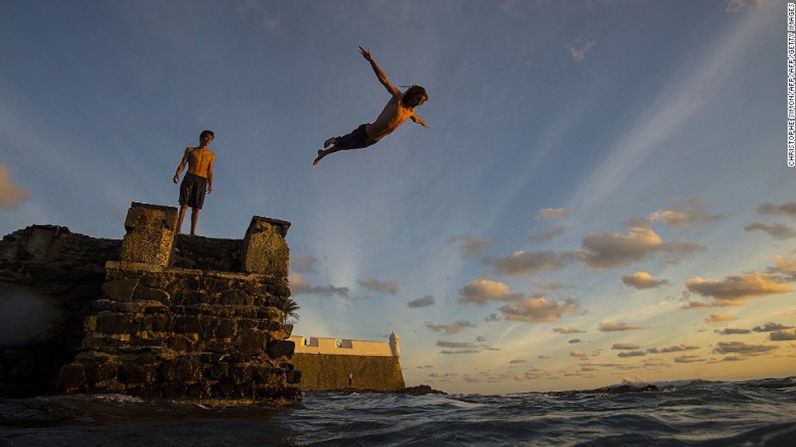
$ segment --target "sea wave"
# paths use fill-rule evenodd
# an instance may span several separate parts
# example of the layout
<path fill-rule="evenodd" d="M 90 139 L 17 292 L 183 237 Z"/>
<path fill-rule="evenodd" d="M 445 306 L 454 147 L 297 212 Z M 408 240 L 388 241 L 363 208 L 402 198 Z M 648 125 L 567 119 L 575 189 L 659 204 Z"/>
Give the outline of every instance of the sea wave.
<path fill-rule="evenodd" d="M 593 390 L 552 393 L 519 393 L 507 395 L 412 395 L 377 393 L 308 393 L 299 405 L 281 408 L 254 405 L 246 407 L 210 408 L 189 402 L 150 400 L 118 395 L 80 396 L 52 396 L 36 398 L 0 400 L 0 444 L 15 446 L 101 445 L 288 446 L 358 446 L 567 445 L 592 446 L 641 445 L 670 446 L 793 446 L 796 432 L 796 377 L 742 382 L 671 382 L 650 387 L 645 384 L 625 384 Z"/>

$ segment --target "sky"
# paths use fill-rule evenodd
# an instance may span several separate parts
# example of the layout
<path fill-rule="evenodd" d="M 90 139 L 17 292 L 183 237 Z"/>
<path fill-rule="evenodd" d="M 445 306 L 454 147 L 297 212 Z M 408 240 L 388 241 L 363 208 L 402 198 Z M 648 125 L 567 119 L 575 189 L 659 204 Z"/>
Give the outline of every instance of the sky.
<path fill-rule="evenodd" d="M 733 380 L 796 375 L 796 169 L 787 167 L 785 137 L 786 3 L 773 1 L 447 0 L 432 1 L 81 1 L 0 1 L 0 235 L 34 224 L 58 224 L 95 237 L 122 238 L 124 217 L 132 201 L 177 206 L 178 189 L 171 180 L 185 147 L 196 145 L 202 129 L 214 130 L 215 180 L 199 219 L 198 233 L 209 238 L 242 238 L 253 214 L 290 221 L 290 288 L 300 308 L 293 335 L 382 340 L 393 330 L 400 336 L 404 380 L 456 393 L 501 393 L 588 388 L 630 381 Z M 356 46 L 368 47 L 395 86 L 424 85 L 430 100 L 416 111 L 431 127 L 407 123 L 371 148 L 330 154 L 316 168 L 310 164 L 324 140 L 373 121 L 389 98 Z"/>

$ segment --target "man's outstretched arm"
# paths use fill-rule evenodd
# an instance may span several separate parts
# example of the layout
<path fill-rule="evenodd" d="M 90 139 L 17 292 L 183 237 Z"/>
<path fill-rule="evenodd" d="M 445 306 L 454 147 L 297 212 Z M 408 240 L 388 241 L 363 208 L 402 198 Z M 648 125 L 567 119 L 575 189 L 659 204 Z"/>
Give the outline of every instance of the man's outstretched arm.
<path fill-rule="evenodd" d="M 401 93 L 400 90 L 393 86 L 382 69 L 381 69 L 373 58 L 369 50 L 362 48 L 364 47 L 359 46 L 360 52 L 365 59 L 370 63 L 373 70 L 379 80 L 385 88 L 389 91 L 391 95 L 396 96 L 400 96 Z"/>
<path fill-rule="evenodd" d="M 428 123 L 415 113 L 413 113 L 410 117 L 411 120 L 416 123 L 426 128 L 430 127 L 429 126 Z"/>

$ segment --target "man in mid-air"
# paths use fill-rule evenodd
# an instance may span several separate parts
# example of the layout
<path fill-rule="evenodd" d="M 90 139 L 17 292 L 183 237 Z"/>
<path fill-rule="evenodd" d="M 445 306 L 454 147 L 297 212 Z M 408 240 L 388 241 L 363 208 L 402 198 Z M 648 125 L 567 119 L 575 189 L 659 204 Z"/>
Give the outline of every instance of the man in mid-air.
<path fill-rule="evenodd" d="M 176 230 L 180 234 L 185 214 L 188 207 L 192 207 L 190 235 L 194 236 L 199 213 L 203 205 L 205 193 L 212 194 L 213 176 L 213 167 L 216 156 L 208 147 L 214 138 L 214 133 L 209 130 L 203 130 L 199 138 L 199 146 L 186 148 L 184 154 L 173 178 L 173 182 L 177 183 L 184 167 L 188 164 L 188 170 L 180 186 L 179 202 L 181 206 Z"/>
<path fill-rule="evenodd" d="M 325 141 L 323 149 L 319 149 L 312 165 L 317 165 L 321 159 L 330 154 L 338 151 L 365 148 L 374 144 L 397 129 L 408 119 L 424 127 L 428 128 L 428 123 L 415 113 L 414 109 L 427 101 L 428 97 L 424 88 L 414 84 L 404 92 L 393 86 L 385 74 L 373 58 L 370 51 L 359 46 L 361 54 L 370 64 L 378 79 L 389 92 L 391 97 L 377 118 L 373 123 L 363 124 L 347 135 L 329 138 Z"/>

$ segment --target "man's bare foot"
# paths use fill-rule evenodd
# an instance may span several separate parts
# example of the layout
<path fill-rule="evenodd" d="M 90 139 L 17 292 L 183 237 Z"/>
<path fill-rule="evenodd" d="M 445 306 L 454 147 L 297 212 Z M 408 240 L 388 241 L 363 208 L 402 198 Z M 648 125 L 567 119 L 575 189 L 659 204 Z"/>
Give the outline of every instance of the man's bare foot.
<path fill-rule="evenodd" d="M 336 137 L 332 137 L 324 141 L 324 148 L 328 148 L 329 146 L 334 144 L 336 141 Z"/>
<path fill-rule="evenodd" d="M 314 160 L 312 164 L 315 166 L 319 163 L 319 161 L 327 155 L 327 153 L 325 150 L 321 149 L 317 151 L 317 156 Z"/>

